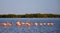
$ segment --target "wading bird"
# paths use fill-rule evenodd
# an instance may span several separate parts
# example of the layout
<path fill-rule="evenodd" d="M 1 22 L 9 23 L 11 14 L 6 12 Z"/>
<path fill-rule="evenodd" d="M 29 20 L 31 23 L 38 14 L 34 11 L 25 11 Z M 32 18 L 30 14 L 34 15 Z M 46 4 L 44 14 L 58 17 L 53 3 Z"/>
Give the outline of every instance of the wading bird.
<path fill-rule="evenodd" d="M 49 26 L 53 26 L 55 24 L 51 22 L 50 22 L 46 24 Z"/>
<path fill-rule="evenodd" d="M 24 24 L 28 27 L 32 26 L 33 25 L 29 22 L 27 22 Z"/>
<path fill-rule="evenodd" d="M 5 27 L 12 26 L 12 23 L 2 23 L 1 26 Z"/>
<path fill-rule="evenodd" d="M 45 23 L 40 23 L 40 26 L 45 26 L 47 24 Z"/>
<path fill-rule="evenodd" d="M 18 26 L 22 26 L 22 22 L 16 22 L 17 27 Z"/>
<path fill-rule="evenodd" d="M 38 23 L 36 22 L 35 21 L 34 26 L 38 26 Z"/>

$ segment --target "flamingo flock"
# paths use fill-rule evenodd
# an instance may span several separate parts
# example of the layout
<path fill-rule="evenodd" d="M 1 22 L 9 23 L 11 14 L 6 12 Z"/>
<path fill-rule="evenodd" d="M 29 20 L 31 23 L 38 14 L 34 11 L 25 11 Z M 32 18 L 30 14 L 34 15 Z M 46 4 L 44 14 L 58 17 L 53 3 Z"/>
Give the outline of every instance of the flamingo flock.
<path fill-rule="evenodd" d="M 41 23 L 33 22 L 35 23 L 28 22 L 24 22 L 18 21 L 17 23 L 16 21 L 16 26 L 28 26 L 26 27 L 35 26 L 47 26 L 45 25 L 49 26 L 53 26 L 55 24 L 51 22 L 46 23 L 40 22 Z M 0 26 L 6 27 L 13 26 L 13 23 L 1 23 Z"/>
<path fill-rule="evenodd" d="M 0 25 L 1 26 L 5 27 L 12 26 L 12 23 L 3 23 L 1 24 Z"/>

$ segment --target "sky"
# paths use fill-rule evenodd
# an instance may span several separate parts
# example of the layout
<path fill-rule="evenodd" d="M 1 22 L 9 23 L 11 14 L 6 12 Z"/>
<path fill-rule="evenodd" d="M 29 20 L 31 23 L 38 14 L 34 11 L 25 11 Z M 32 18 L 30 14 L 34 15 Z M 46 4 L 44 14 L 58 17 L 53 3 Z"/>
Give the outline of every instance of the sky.
<path fill-rule="evenodd" d="M 60 0 L 0 0 L 0 14 L 30 14 L 37 13 L 46 14 L 44 13 L 49 14 L 60 14 L 60 6 L 59 6 L 60 4 Z"/>

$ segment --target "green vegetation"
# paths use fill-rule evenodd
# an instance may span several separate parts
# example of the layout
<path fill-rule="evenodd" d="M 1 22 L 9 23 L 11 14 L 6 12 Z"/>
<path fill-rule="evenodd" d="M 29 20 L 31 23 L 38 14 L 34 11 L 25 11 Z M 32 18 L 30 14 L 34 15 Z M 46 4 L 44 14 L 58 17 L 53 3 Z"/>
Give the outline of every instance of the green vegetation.
<path fill-rule="evenodd" d="M 0 15 L 0 18 L 60 18 L 60 13 L 59 15 L 55 14 L 31 14 L 19 15 L 11 14 L 7 14 L 9 15 Z"/>

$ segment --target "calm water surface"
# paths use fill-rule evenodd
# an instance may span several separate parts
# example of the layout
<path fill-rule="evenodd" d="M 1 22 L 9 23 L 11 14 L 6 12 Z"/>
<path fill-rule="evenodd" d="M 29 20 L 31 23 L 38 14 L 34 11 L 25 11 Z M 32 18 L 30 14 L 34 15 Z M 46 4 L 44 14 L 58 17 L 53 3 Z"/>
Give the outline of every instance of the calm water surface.
<path fill-rule="evenodd" d="M 0 33 L 60 33 L 60 18 L 0 18 L 0 24 L 6 22 L 12 22 L 13 24 L 14 25 L 9 27 L 3 28 L 5 27 L 0 26 Z M 32 26 L 29 28 L 25 27 L 27 26 L 17 27 L 16 24 L 17 21 L 21 21 L 25 23 L 26 22 L 28 21 L 32 23 L 37 22 L 37 23 L 44 22 L 44 23 L 53 22 L 55 24 L 52 26 L 46 26 L 48 25 L 44 26 Z"/>

